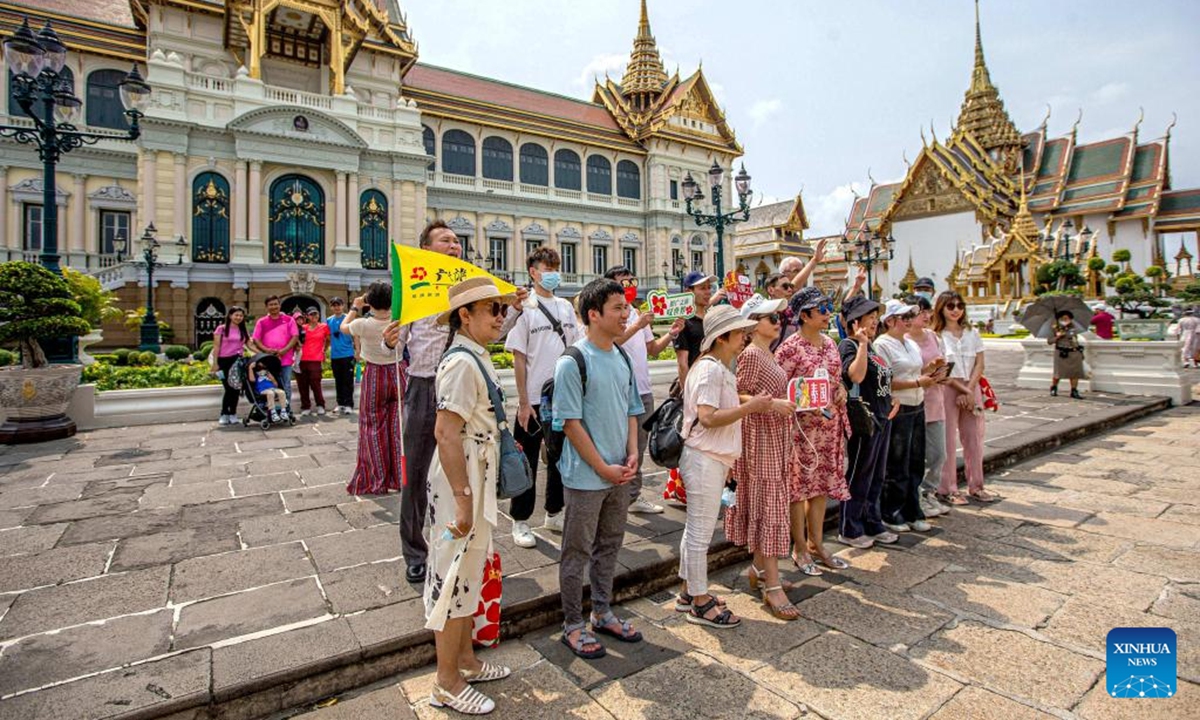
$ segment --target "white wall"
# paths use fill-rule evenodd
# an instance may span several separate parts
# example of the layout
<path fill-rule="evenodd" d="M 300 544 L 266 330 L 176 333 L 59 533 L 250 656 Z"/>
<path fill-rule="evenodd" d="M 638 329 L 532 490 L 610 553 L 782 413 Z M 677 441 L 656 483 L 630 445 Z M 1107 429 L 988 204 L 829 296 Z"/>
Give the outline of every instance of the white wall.
<path fill-rule="evenodd" d="M 913 266 L 918 277 L 926 276 L 933 278 L 938 292 L 946 289 L 946 278 L 954 264 L 957 248 L 967 249 L 981 242 L 980 227 L 972 211 L 955 214 L 897 222 L 892 227 L 892 234 L 896 241 L 894 259 L 891 263 L 887 277 L 881 277 L 879 281 L 886 296 L 898 291 L 897 284 L 906 272 L 911 251 Z"/>

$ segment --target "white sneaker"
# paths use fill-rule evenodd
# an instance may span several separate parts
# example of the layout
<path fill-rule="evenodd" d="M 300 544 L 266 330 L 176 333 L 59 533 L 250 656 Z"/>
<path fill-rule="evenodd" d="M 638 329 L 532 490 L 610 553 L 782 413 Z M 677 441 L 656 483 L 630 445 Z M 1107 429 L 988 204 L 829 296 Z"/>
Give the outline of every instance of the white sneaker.
<path fill-rule="evenodd" d="M 936 517 L 941 515 L 945 512 L 940 504 L 930 497 L 922 494 L 919 499 L 919 506 L 923 514 L 928 518 Z"/>
<path fill-rule="evenodd" d="M 279 412 L 275 411 L 272 411 L 269 416 L 272 423 L 279 423 L 282 421 Z"/>
<path fill-rule="evenodd" d="M 514 544 L 519 547 L 526 548 L 532 548 L 536 547 L 536 539 L 532 532 L 528 523 L 523 521 L 514 521 L 512 528 L 512 535 Z"/>
<path fill-rule="evenodd" d="M 324 407 L 317 407 L 316 410 L 316 415 L 320 416 L 324 416 L 326 413 L 326 411 Z"/>
<path fill-rule="evenodd" d="M 659 514 L 664 512 L 663 506 L 652 503 L 640 497 L 633 501 L 627 510 L 632 513 L 651 514 Z"/>
<path fill-rule="evenodd" d="M 875 543 L 884 544 L 896 544 L 899 540 L 899 536 L 893 533 L 886 531 L 873 536 L 870 536 Z"/>
<path fill-rule="evenodd" d="M 859 549 L 866 549 L 872 547 L 874 540 L 868 536 L 861 536 L 854 538 L 847 538 L 840 534 L 837 537 L 837 541 L 842 544 Z"/>
<path fill-rule="evenodd" d="M 226 415 L 221 415 L 218 421 L 218 425 L 225 426 L 231 424 L 230 416 Z"/>
<path fill-rule="evenodd" d="M 890 531 L 894 533 L 907 532 L 911 530 L 910 526 L 905 523 L 893 524 L 884 522 L 883 525 Z"/>
<path fill-rule="evenodd" d="M 919 519 L 910 523 L 909 524 L 912 531 L 921 532 L 927 532 L 933 528 L 930 523 L 923 519 Z"/>
<path fill-rule="evenodd" d="M 564 513 L 561 511 L 554 514 L 547 514 L 544 521 L 542 528 L 553 532 L 559 533 L 563 533 Z"/>
<path fill-rule="evenodd" d="M 299 417 L 304 417 L 309 415 L 311 411 L 307 409 L 302 409 L 299 414 Z"/>
<path fill-rule="evenodd" d="M 341 414 L 342 408 L 341 406 L 336 406 L 330 410 L 330 416 L 337 416 Z"/>

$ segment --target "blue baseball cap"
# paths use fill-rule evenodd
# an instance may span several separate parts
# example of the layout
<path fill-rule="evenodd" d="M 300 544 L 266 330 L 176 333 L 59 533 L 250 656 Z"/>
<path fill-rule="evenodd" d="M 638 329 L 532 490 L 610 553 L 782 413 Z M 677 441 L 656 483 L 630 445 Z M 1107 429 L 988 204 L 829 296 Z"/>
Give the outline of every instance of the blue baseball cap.
<path fill-rule="evenodd" d="M 708 275 L 700 271 L 690 271 L 684 278 L 682 285 L 684 289 L 689 289 L 699 284 L 710 284 L 716 280 L 715 276 Z"/>

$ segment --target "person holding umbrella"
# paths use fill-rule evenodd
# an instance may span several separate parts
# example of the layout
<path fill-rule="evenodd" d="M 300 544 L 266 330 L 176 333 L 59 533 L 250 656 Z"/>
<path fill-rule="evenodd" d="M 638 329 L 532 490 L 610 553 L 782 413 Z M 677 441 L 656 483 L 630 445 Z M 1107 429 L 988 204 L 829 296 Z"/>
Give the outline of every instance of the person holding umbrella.
<path fill-rule="evenodd" d="M 1070 384 L 1070 397 L 1074 399 L 1083 399 L 1078 390 L 1078 382 L 1085 374 L 1083 349 L 1079 341 L 1073 313 L 1069 310 L 1063 309 L 1058 312 L 1053 330 L 1054 335 L 1046 341 L 1054 346 L 1053 373 L 1050 393 L 1052 397 L 1058 395 L 1058 386 L 1061 379 L 1068 379 Z"/>

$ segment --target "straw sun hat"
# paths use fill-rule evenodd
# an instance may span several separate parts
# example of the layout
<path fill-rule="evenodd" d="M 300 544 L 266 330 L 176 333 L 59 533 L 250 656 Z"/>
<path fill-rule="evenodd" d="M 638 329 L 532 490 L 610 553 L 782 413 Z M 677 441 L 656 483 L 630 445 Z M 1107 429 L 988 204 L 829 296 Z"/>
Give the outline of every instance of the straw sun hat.
<path fill-rule="evenodd" d="M 758 320 L 744 318 L 738 310 L 729 305 L 720 305 L 709 310 L 703 321 L 704 336 L 700 348 L 700 352 L 707 352 L 711 347 L 717 338 L 730 331 L 748 329 L 757 325 Z"/>
<path fill-rule="evenodd" d="M 494 299 L 504 303 L 510 303 L 514 298 L 514 294 L 502 294 L 496 286 L 491 278 L 480 276 L 466 279 L 452 286 L 448 291 L 449 309 L 437 316 L 436 321 L 439 325 L 448 325 L 451 315 L 459 309 L 481 300 Z"/>

